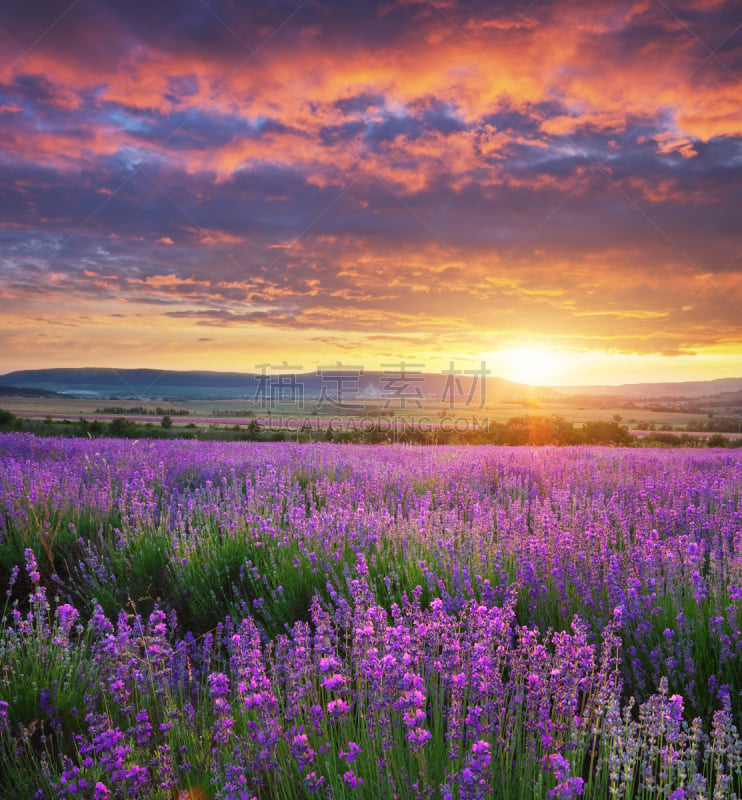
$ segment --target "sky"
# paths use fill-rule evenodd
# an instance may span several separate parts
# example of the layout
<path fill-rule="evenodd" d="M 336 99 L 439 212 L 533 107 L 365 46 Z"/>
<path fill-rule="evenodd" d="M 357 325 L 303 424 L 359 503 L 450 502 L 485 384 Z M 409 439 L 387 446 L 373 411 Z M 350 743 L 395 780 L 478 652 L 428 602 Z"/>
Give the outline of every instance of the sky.
<path fill-rule="evenodd" d="M 287 363 L 307 371 L 338 362 L 371 370 L 404 361 L 430 372 L 485 363 L 493 375 L 544 385 L 742 377 L 742 4 L 715 0 L 465 2 L 457 0 L 279 0 L 263 2 L 216 0 L 35 0 L 0 4 L 0 373 L 25 368 L 97 366 L 256 371 L 257 365 Z"/>

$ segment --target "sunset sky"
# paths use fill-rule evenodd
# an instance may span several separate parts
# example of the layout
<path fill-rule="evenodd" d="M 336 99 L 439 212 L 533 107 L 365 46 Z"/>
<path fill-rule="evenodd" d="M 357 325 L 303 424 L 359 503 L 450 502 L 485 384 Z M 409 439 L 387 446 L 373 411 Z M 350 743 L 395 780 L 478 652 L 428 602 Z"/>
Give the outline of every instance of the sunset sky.
<path fill-rule="evenodd" d="M 258 363 L 287 361 L 308 371 L 338 361 L 371 369 L 405 358 L 432 371 L 486 361 L 493 374 L 538 384 L 601 383 L 742 376 L 742 3 L 708 0 L 613 2 L 467 2 L 455 0 L 275 0 L 31 0 L 0 5 L 0 372 L 35 367 L 100 366 L 254 371 Z"/>

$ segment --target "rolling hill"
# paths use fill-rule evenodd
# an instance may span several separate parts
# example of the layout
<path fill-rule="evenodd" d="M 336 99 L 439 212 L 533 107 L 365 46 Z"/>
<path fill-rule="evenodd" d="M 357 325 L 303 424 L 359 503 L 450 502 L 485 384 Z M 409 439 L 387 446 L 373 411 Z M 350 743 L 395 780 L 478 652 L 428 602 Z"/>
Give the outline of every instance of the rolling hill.
<path fill-rule="evenodd" d="M 135 399 L 259 399 L 261 391 L 282 393 L 283 399 L 291 399 L 293 391 L 303 391 L 305 399 L 320 397 L 324 391 L 334 398 L 340 392 L 344 400 L 363 399 L 380 399 L 404 396 L 412 403 L 415 399 L 440 399 L 445 396 L 446 387 L 455 392 L 460 403 L 470 392 L 478 403 L 480 396 L 480 387 L 472 376 L 458 376 L 455 384 L 450 377 L 442 374 L 411 372 L 406 374 L 376 371 L 360 374 L 337 367 L 320 375 L 313 373 L 269 373 L 265 376 L 252 373 L 139 369 L 85 368 L 67 368 L 23 370 L 0 376 L 0 394 L 5 390 L 13 391 L 18 387 L 76 397 Z M 514 383 L 495 377 L 486 377 L 486 400 L 499 402 L 548 399 L 559 395 L 554 389 Z"/>

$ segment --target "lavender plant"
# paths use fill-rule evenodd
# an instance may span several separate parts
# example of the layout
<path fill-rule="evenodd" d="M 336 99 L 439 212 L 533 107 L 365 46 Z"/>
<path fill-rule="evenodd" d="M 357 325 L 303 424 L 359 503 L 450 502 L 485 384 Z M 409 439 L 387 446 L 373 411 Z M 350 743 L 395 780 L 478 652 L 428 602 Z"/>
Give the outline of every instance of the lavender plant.
<path fill-rule="evenodd" d="M 663 798 L 737 797 L 742 794 L 739 730 L 742 573 L 739 453 L 732 451 L 359 447 L 316 445 L 56 440 L 9 434 L 0 438 L 0 560 L 8 590 L 0 647 L 0 792 L 9 797 L 186 797 Z"/>

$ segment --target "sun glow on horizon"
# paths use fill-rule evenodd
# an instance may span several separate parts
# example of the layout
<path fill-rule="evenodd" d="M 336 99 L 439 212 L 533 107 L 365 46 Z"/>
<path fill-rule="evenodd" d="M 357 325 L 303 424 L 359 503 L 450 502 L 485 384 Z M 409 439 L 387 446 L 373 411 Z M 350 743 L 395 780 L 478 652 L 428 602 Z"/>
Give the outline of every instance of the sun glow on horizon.
<path fill-rule="evenodd" d="M 567 369 L 566 357 L 563 353 L 547 346 L 530 344 L 517 346 L 505 349 L 493 354 L 492 362 L 498 366 L 494 374 L 513 382 L 541 386 L 553 384 L 563 377 Z"/>

